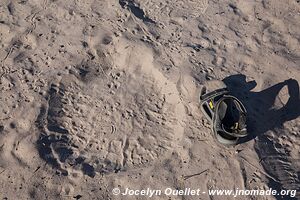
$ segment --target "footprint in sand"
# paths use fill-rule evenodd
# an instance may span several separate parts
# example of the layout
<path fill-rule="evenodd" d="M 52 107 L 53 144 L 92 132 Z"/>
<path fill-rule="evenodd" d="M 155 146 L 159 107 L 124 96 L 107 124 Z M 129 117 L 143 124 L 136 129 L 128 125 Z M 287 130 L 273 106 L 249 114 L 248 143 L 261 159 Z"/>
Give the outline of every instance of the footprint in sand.
<path fill-rule="evenodd" d="M 48 94 L 48 99 L 37 120 L 37 125 L 41 133 L 38 142 L 40 156 L 47 162 L 60 169 L 66 175 L 74 171 L 80 171 L 90 176 L 94 176 L 96 172 L 104 173 L 115 172 L 129 168 L 139 167 L 150 164 L 164 156 L 175 147 L 182 136 L 184 130 L 183 123 L 185 116 L 185 111 L 175 84 L 167 79 L 154 65 L 152 52 L 147 48 L 137 44 L 128 47 L 126 41 L 120 41 L 113 56 L 99 58 L 102 63 L 93 63 L 89 62 L 74 68 L 71 74 L 65 75 L 60 82 L 51 84 Z M 112 61 L 116 64 L 114 68 L 103 68 Z"/>

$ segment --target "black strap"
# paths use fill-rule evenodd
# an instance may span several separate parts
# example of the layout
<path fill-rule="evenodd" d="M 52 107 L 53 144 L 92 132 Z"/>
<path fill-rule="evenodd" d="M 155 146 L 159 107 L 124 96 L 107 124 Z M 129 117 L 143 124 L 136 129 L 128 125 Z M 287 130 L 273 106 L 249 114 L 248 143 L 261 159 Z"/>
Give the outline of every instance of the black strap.
<path fill-rule="evenodd" d="M 200 98 L 201 101 L 205 101 L 213 97 L 219 96 L 224 94 L 228 93 L 228 89 L 226 88 L 220 88 L 222 89 L 218 89 L 208 93 L 201 95 Z"/>

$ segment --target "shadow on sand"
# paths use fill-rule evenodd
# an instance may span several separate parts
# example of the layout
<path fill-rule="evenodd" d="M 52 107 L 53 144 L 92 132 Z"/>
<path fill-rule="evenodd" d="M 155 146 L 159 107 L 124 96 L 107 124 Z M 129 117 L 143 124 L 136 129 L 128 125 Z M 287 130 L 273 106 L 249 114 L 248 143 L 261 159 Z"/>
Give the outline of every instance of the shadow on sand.
<path fill-rule="evenodd" d="M 284 123 L 284 122 L 292 120 L 297 118 L 300 114 L 300 107 L 299 86 L 297 81 L 293 79 L 289 79 L 283 82 L 281 82 L 266 89 L 259 92 L 255 92 L 251 91 L 257 85 L 255 81 L 246 82 L 246 75 L 238 74 L 227 77 L 223 80 L 232 95 L 240 99 L 244 104 L 247 110 L 248 114 L 248 119 L 247 124 L 250 135 L 241 142 L 242 143 L 258 137 L 262 135 L 269 130 L 273 130 L 277 128 L 282 128 Z M 279 93 L 284 86 L 287 86 L 288 90 L 289 100 L 280 108 L 274 107 L 275 101 Z"/>
<path fill-rule="evenodd" d="M 268 173 L 273 176 L 276 180 L 269 179 L 269 187 L 277 190 L 286 189 L 299 191 L 300 188 L 300 178 L 299 169 L 295 168 L 299 163 L 299 159 L 298 161 L 288 156 L 286 148 L 268 137 L 266 132 L 271 131 L 274 135 L 275 138 L 279 138 L 282 134 L 289 134 L 284 128 L 284 123 L 297 118 L 300 114 L 300 108 L 299 85 L 297 81 L 293 79 L 289 79 L 285 81 L 276 84 L 268 88 L 258 92 L 251 91 L 258 84 L 254 81 L 246 82 L 246 75 L 238 74 L 227 77 L 223 80 L 232 95 L 237 97 L 243 102 L 248 112 L 247 121 L 249 136 L 240 140 L 239 143 L 243 143 L 256 138 L 255 149 L 260 159 L 263 166 Z M 286 85 L 288 92 L 288 97 L 282 97 L 282 99 L 289 99 L 285 102 L 280 102 L 281 106 L 278 106 L 278 100 L 280 96 L 280 92 Z M 276 200 L 283 199 L 296 199 L 300 197 L 300 192 L 294 198 L 286 196 L 275 196 Z"/>

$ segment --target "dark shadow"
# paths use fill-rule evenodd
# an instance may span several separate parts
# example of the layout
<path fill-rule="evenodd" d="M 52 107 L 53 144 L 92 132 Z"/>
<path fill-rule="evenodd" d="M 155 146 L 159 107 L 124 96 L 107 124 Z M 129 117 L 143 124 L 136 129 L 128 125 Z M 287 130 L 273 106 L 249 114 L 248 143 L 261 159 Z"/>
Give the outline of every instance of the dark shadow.
<path fill-rule="evenodd" d="M 242 139 L 241 143 L 248 141 L 263 134 L 269 130 L 273 130 L 277 128 L 281 128 L 284 122 L 292 120 L 297 118 L 300 114 L 300 104 L 299 89 L 299 85 L 297 81 L 293 79 L 289 79 L 283 82 L 281 82 L 266 89 L 258 92 L 250 91 L 256 87 L 256 81 L 246 82 L 246 76 L 242 74 L 238 74 L 227 77 L 223 81 L 227 86 L 231 94 L 241 100 L 244 104 L 247 110 L 248 115 L 247 124 L 249 135 L 249 137 Z M 280 91 L 286 85 L 288 89 L 289 98 L 285 105 L 280 108 L 274 108 L 275 99 L 278 95 Z"/>
<path fill-rule="evenodd" d="M 119 3 L 123 9 L 128 8 L 132 13 L 134 15 L 138 18 L 142 20 L 143 22 L 154 23 L 156 23 L 153 20 L 146 16 L 143 10 L 137 5 L 136 5 L 134 1 L 130 0 L 119 0 Z"/>
<path fill-rule="evenodd" d="M 281 134 L 285 134 L 284 127 L 285 122 L 295 119 L 300 116 L 300 108 L 299 85 L 297 81 L 293 79 L 286 80 L 261 91 L 257 92 L 252 91 L 256 86 L 258 84 L 254 81 L 246 82 L 246 75 L 238 74 L 227 77 L 223 81 L 227 86 L 231 94 L 241 100 L 247 109 L 247 124 L 249 136 L 240 140 L 239 143 L 243 143 L 255 138 L 259 139 L 255 143 L 254 147 L 260 159 L 260 162 L 268 174 L 276 178 L 274 179 L 270 178 L 268 183 L 269 187 L 278 191 L 285 189 L 290 189 L 299 191 L 300 187 L 300 177 L 292 175 L 298 173 L 294 166 L 297 165 L 288 155 L 284 146 L 278 142 L 274 142 L 274 139 L 268 137 L 267 132 L 271 130 L 275 138 L 279 138 Z M 288 90 L 288 98 L 287 102 L 282 102 L 282 106 L 275 107 L 275 101 L 281 90 L 286 86 Z M 277 195 L 274 197 L 278 200 L 287 199 L 296 199 L 300 197 L 299 192 L 295 197 Z"/>

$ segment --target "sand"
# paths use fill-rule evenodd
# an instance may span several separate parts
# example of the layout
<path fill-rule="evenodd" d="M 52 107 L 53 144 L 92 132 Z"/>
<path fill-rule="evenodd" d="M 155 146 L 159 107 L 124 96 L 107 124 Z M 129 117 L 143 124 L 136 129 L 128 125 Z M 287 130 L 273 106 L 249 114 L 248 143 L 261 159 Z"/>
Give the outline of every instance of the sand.
<path fill-rule="evenodd" d="M 178 0 L 174 1 L 150 0 L 78 0 L 74 1 L 52 0 L 22 0 L 18 1 L 2 0 L 0 6 L 0 198 L 5 199 L 148 199 L 142 196 L 114 196 L 111 189 L 118 187 L 123 192 L 126 188 L 137 189 L 192 188 L 204 191 L 211 189 L 255 189 L 298 190 L 296 198 L 300 199 L 300 98 L 299 94 L 300 68 L 300 2 L 295 0 L 283 1 L 270 0 L 254 1 Z M 248 125 L 250 136 L 235 146 L 226 147 L 215 141 L 210 129 L 210 125 L 199 109 L 199 90 L 207 80 L 224 80 L 229 89 L 247 106 L 249 120 Z M 151 199 L 232 199 L 232 196 L 210 196 L 203 194 L 199 196 L 156 196 Z M 239 196 L 234 199 L 288 199 L 288 196 Z"/>

